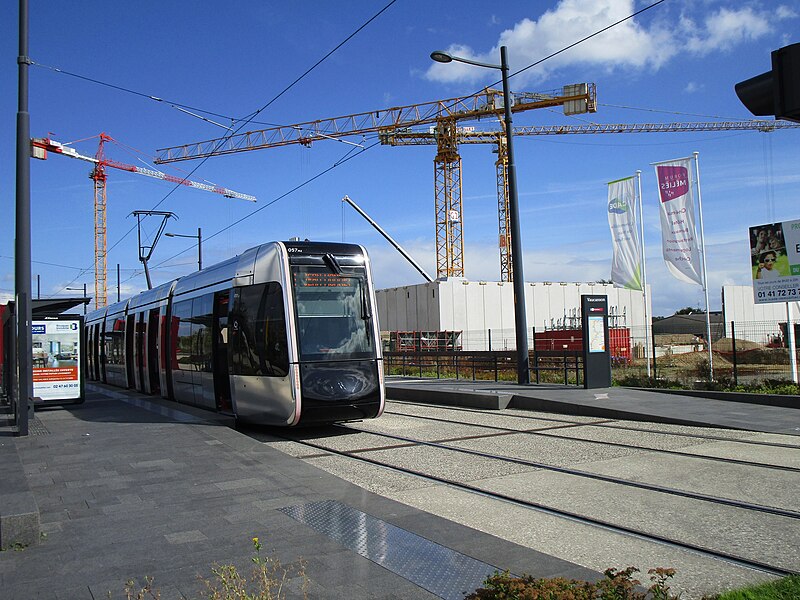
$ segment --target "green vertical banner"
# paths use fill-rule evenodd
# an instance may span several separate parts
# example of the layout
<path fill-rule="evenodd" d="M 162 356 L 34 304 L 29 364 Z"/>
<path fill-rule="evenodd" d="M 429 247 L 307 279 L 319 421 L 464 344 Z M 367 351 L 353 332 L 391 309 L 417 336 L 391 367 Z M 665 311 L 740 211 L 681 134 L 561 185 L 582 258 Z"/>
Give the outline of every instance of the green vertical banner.
<path fill-rule="evenodd" d="M 637 229 L 636 211 L 635 180 L 633 176 L 608 183 L 608 220 L 612 238 L 613 254 L 611 273 L 611 280 L 615 286 L 635 290 L 642 291 L 642 260 Z"/>

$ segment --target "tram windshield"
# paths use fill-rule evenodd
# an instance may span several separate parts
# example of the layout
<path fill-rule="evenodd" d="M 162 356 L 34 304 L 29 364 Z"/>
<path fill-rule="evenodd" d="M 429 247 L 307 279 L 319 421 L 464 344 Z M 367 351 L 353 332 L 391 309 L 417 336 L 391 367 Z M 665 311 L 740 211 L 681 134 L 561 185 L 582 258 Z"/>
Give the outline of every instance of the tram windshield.
<path fill-rule="evenodd" d="M 294 265 L 292 271 L 298 329 L 298 338 L 301 360 L 338 360 L 376 357 L 376 348 L 372 336 L 370 296 L 363 267 L 342 269 L 338 275 L 324 266 L 308 266 Z"/>

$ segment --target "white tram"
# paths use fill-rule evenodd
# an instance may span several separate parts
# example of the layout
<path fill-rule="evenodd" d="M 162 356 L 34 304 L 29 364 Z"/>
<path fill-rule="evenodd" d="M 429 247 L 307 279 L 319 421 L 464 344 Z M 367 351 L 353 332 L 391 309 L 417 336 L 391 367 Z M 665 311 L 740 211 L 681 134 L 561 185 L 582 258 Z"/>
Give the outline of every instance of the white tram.
<path fill-rule="evenodd" d="M 233 258 L 93 312 L 86 319 L 90 379 L 195 406 L 234 415 L 239 420 L 258 424 L 290 426 L 373 418 L 382 414 L 385 401 L 380 338 L 369 258 L 363 246 L 337 243 L 288 241 L 263 244 Z"/>

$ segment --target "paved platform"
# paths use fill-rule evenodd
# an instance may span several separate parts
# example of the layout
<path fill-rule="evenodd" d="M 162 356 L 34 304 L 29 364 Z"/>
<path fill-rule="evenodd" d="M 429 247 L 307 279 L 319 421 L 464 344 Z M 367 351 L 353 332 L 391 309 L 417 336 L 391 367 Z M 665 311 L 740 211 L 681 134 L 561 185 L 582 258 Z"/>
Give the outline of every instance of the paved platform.
<path fill-rule="evenodd" d="M 197 577 L 211 578 L 213 564 L 233 564 L 248 575 L 253 567 L 253 537 L 259 537 L 263 556 L 276 556 L 284 565 L 296 567 L 304 561 L 310 598 L 406 599 L 461 598 L 496 569 L 544 577 L 561 576 L 595 580 L 600 574 L 477 531 L 363 490 L 307 463 L 270 448 L 233 429 L 231 419 L 103 386 L 91 386 L 85 404 L 38 410 L 29 437 L 14 437 L 7 419 L 0 422 L 0 509 L 17 510 L 37 518 L 28 522 L 27 536 L 0 553 L 0 596 L 3 600 L 70 599 L 124 598 L 125 582 L 152 577 L 162 599 L 197 598 L 204 585 Z M 302 598 L 300 577 L 288 581 L 289 598 Z"/>
<path fill-rule="evenodd" d="M 490 409 L 516 408 L 572 415 L 695 426 L 729 428 L 795 435 L 800 435 L 800 396 L 766 396 L 725 393 L 712 393 L 713 397 L 705 397 L 687 392 L 674 393 L 617 387 L 597 389 L 585 389 L 572 386 L 544 384 L 521 385 L 489 381 L 420 379 L 389 377 L 386 384 L 388 397 L 399 400 Z"/>

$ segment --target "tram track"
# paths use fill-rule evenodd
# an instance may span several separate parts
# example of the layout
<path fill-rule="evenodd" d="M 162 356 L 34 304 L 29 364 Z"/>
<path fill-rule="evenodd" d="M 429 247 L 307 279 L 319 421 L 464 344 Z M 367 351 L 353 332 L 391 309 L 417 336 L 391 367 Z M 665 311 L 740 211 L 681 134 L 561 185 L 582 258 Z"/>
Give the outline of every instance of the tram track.
<path fill-rule="evenodd" d="M 694 543 L 573 511 L 517 497 L 509 494 L 485 489 L 469 483 L 376 459 L 365 454 L 379 449 L 385 450 L 391 447 L 365 448 L 354 450 L 344 450 L 284 432 L 270 432 L 270 437 L 284 440 L 321 452 L 311 456 L 335 455 L 443 485 L 494 500 L 562 518 L 578 523 L 600 528 L 607 531 L 662 545 L 740 567 L 780 577 L 799 573 L 796 570 Z M 663 493 L 675 492 L 684 497 L 727 505 L 735 508 L 767 513 L 776 516 L 794 519 L 800 518 L 800 513 L 697 494 L 688 493 L 663 487 L 644 484 L 635 487 Z M 332 428 L 374 435 L 380 435 L 402 441 L 404 445 L 424 446 L 459 452 L 464 449 L 388 434 L 381 434 L 348 426 L 337 425 Z M 571 475 L 588 476 L 594 479 L 613 483 L 630 484 L 636 483 L 579 471 L 545 465 L 544 468 Z M 489 457 L 486 453 L 466 450 L 467 454 Z M 537 466 L 533 461 L 521 461 L 527 466 Z M 494 456 L 498 460 L 509 460 L 509 458 Z M 516 463 L 520 459 L 510 459 Z"/>
<path fill-rule="evenodd" d="M 448 445 L 442 442 L 458 441 L 462 437 L 439 441 L 431 441 L 416 439 L 398 435 L 357 428 L 350 425 L 332 425 L 331 428 L 338 428 L 397 440 L 406 446 L 423 446 L 460 453 L 501 462 L 519 465 L 608 483 L 716 504 L 793 519 L 800 520 L 800 512 L 703 494 L 674 488 L 616 477 L 524 459 L 500 455 Z M 366 448 L 351 452 L 351 454 L 360 454 L 399 447 L 398 446 Z"/>
<path fill-rule="evenodd" d="M 517 429 L 468 422 L 429 416 L 390 411 L 384 413 L 414 419 L 483 428 L 495 432 L 488 434 L 478 434 L 438 440 L 442 442 L 453 442 L 471 439 L 478 439 L 498 436 L 523 434 L 540 436 L 553 439 L 559 439 L 588 444 L 599 444 L 607 446 L 637 450 L 701 460 L 707 460 L 717 462 L 800 473 L 800 467 L 795 467 L 755 461 L 707 455 L 642 445 L 622 443 L 605 440 L 597 440 L 557 434 L 553 430 L 588 426 L 592 427 L 601 426 L 598 422 L 582 423 L 573 423 L 563 426 L 543 428 Z M 635 429 L 635 431 L 646 431 L 650 433 L 665 433 L 648 430 Z M 800 450 L 800 447 L 788 446 L 788 448 Z M 693 436 L 699 439 L 708 439 L 707 437 Z M 728 441 L 734 441 L 728 438 L 716 438 Z M 754 445 L 766 445 L 757 442 Z"/>
<path fill-rule="evenodd" d="M 619 424 L 619 419 L 601 419 L 589 421 L 577 421 L 552 417 L 519 415 L 503 413 L 504 418 L 533 421 L 541 421 L 557 423 L 564 425 L 555 425 L 552 429 L 571 427 L 590 426 L 601 428 L 668 436 L 683 437 L 694 439 L 712 441 L 720 441 L 757 446 L 800 450 L 800 436 L 786 433 L 780 435 L 786 437 L 794 437 L 798 440 L 796 444 L 743 439 L 732 437 L 675 431 L 661 431 L 650 428 Z M 416 406 L 460 413 L 468 413 L 486 415 L 488 411 L 461 407 L 456 408 L 415 402 L 390 400 L 390 404 Z M 385 410 L 385 414 L 393 414 L 411 417 L 416 415 Z M 476 425 L 475 423 L 463 422 L 467 425 Z M 730 430 L 734 432 L 741 430 Z"/>

